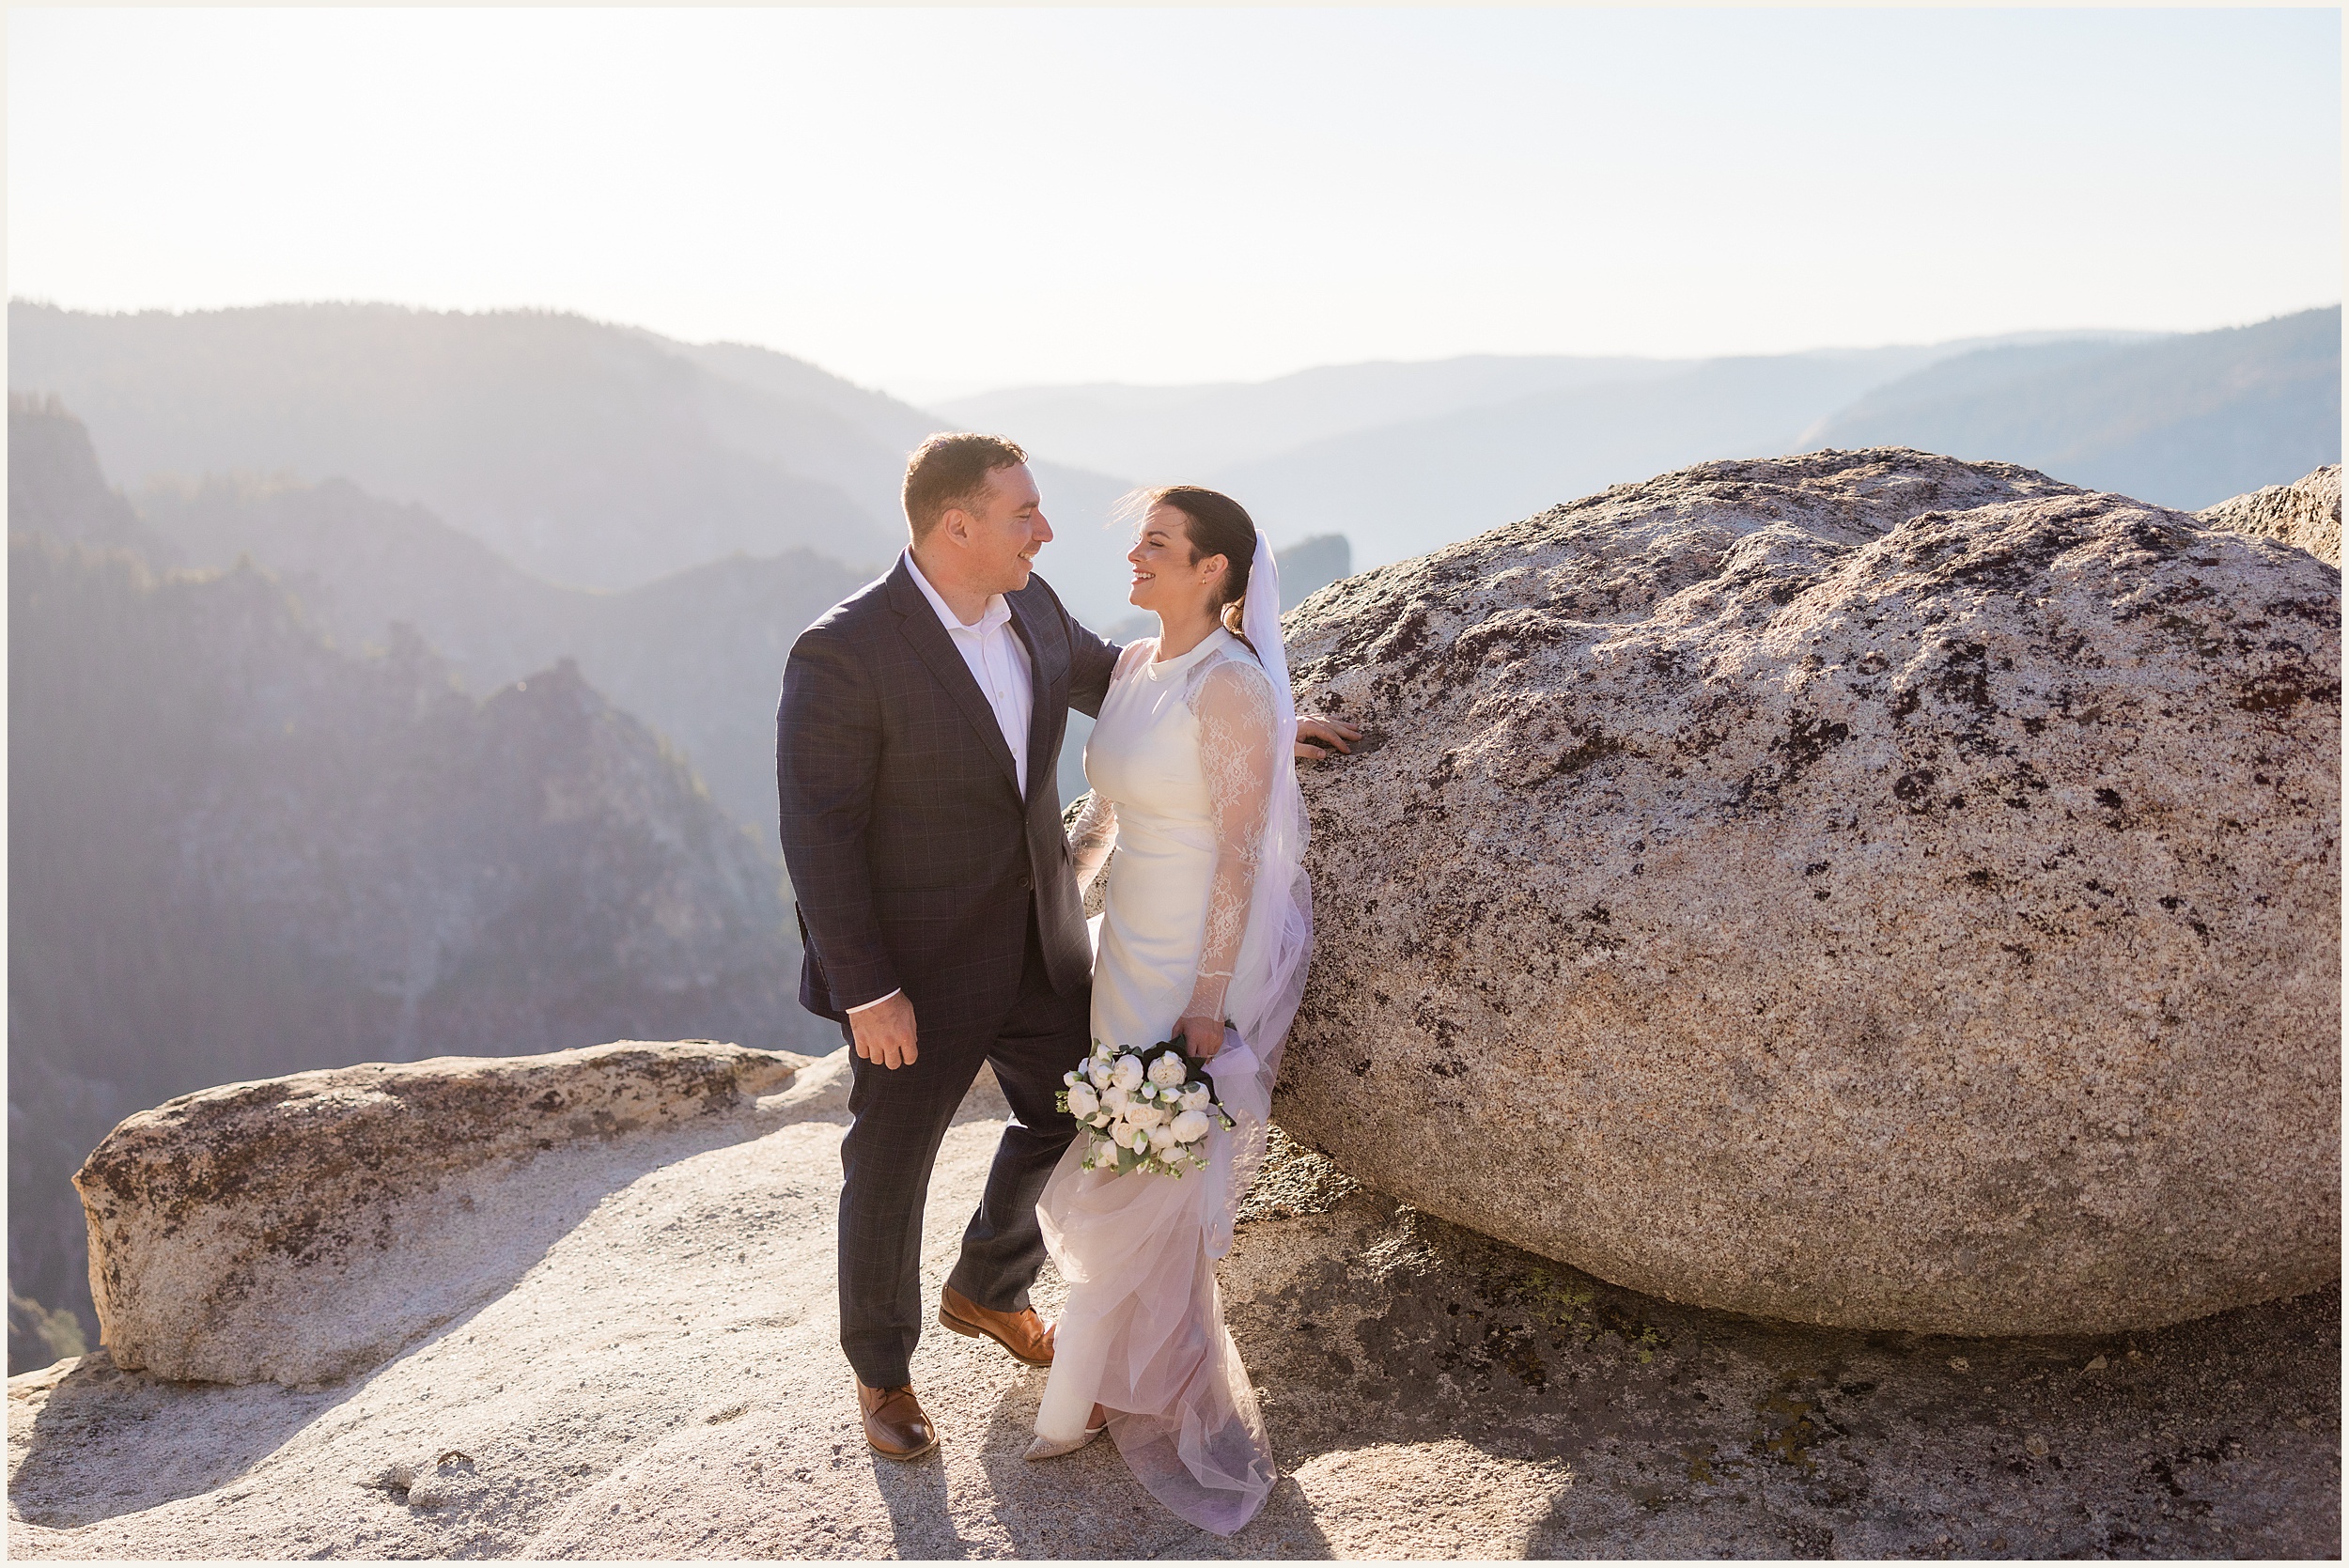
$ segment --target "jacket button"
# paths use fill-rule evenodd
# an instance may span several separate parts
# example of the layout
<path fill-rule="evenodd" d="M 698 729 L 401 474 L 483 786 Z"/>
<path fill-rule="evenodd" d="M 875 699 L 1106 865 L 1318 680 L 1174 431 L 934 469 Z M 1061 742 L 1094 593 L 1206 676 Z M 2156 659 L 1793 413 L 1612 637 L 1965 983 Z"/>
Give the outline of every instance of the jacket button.
<path fill-rule="evenodd" d="M 1030 873 L 1024 872 L 1019 876 L 1018 884 L 1021 891 L 1033 891 L 1033 878 Z"/>

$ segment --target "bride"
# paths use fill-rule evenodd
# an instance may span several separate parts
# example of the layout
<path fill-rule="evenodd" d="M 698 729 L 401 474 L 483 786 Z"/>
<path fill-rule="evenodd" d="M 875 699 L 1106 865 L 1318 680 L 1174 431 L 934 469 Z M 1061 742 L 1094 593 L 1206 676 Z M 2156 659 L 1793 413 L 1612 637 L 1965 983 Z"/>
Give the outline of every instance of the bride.
<path fill-rule="evenodd" d="M 1227 1535 L 1252 1519 L 1278 1477 L 1252 1389 L 1223 1320 L 1213 1263 L 1230 1248 L 1235 1212 L 1265 1151 L 1270 1093 L 1311 950 L 1311 896 L 1301 861 L 1307 832 L 1291 748 L 1296 720 L 1280 636 L 1278 576 L 1270 551 L 1243 507 L 1214 490 L 1179 485 L 1150 491 L 1134 550 L 1131 603 L 1157 613 L 1161 634 L 1125 649 L 1083 755 L 1092 794 L 1070 836 L 1080 887 L 1089 884 L 1114 848 L 1098 934 L 1090 1025 L 1096 1041 L 1139 1048 L 1171 1038 L 1204 1058 L 1233 1127 L 1211 1132 L 1206 1171 L 1184 1177 L 1083 1168 L 1088 1140 L 1081 1135 L 1054 1171 L 1038 1203 L 1044 1240 L 1069 1290 L 1028 1458 L 1066 1454 L 1108 1429 L 1138 1479 L 1170 1510 L 1195 1525 Z"/>

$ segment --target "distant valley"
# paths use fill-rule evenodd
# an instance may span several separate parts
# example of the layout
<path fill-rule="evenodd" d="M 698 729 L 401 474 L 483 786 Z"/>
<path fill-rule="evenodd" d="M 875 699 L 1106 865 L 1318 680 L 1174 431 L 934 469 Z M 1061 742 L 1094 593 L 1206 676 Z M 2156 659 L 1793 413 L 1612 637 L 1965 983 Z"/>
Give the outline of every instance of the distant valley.
<path fill-rule="evenodd" d="M 575 659 L 587 680 L 678 747 L 722 808 L 767 840 L 775 812 L 773 710 L 788 650 L 801 629 L 873 575 L 805 548 L 772 556 L 730 555 L 616 593 L 564 588 L 528 574 L 418 505 L 385 502 L 338 479 L 317 484 L 231 478 L 152 486 L 138 498 L 137 525 L 154 560 L 194 567 L 227 567 L 247 557 L 277 577 L 319 629 L 347 650 L 385 646 L 402 623 L 423 637 L 473 691 L 490 691 L 563 659 Z M 1295 598 L 1348 573 L 1351 559 L 1344 538 L 1323 536 L 1284 551 L 1283 582 Z M 1155 624 L 1126 606 L 1121 616 L 1096 619 L 1102 633 L 1121 640 L 1150 633 Z M 1078 761 L 1085 730 L 1081 721 L 1061 769 L 1065 798 L 1083 790 Z"/>
<path fill-rule="evenodd" d="M 1219 485 L 1242 499 L 1278 544 L 1343 534 L 1357 570 L 1421 552 L 1578 496 L 1703 458 L 1886 442 L 2022 462 L 2063 478 L 2190 510 L 2340 460 L 2338 306 L 2211 334 L 2047 333 L 1918 346 L 1697 361 L 1485 355 L 1425 363 L 1325 366 L 1258 383 L 1013 388 L 919 409 L 786 354 L 742 344 L 690 344 L 549 312 L 437 313 L 363 303 L 101 316 L 11 303 L 10 388 L 56 395 L 86 423 L 106 472 L 133 493 L 228 476 L 272 484 L 344 480 L 376 499 L 415 505 L 541 582 L 621 593 L 739 554 L 757 560 L 804 550 L 863 573 L 885 563 L 903 533 L 895 498 L 905 452 L 936 428 L 991 428 L 1030 447 L 1057 533 L 1042 568 L 1078 613 L 1104 627 L 1127 616 L 1115 499 L 1136 485 L 1185 480 Z"/>
<path fill-rule="evenodd" d="M 128 490 L 224 475 L 313 482 L 339 478 L 381 500 L 414 504 L 537 579 L 588 590 L 624 591 L 739 553 L 759 558 L 809 549 L 869 576 L 902 544 L 897 491 L 907 451 L 944 421 L 775 351 L 735 345 L 683 345 L 640 331 L 549 312 L 437 313 L 375 304 L 282 305 L 211 312 L 100 316 L 13 301 L 9 307 L 9 389 L 54 396 L 86 423 L 104 471 Z M 1062 535 L 1052 555 L 1067 600 L 1099 619 L 1118 615 L 1124 600 L 1123 548 L 1109 513 L 1128 482 L 1049 461 L 1037 468 Z"/>
<path fill-rule="evenodd" d="M 341 479 L 313 484 L 217 478 L 189 487 L 152 487 L 138 499 L 143 522 L 175 565 L 224 568 L 247 556 L 277 577 L 319 629 L 347 650 L 384 645 L 396 623 L 412 627 L 474 692 L 497 690 L 567 657 L 576 660 L 588 681 L 679 746 L 732 819 L 772 838 L 774 751 L 771 719 L 783 667 L 798 632 L 871 575 L 803 547 L 771 556 L 728 555 L 617 593 L 563 587 L 529 574 L 418 505 L 385 502 Z"/>
<path fill-rule="evenodd" d="M 837 1035 L 795 1006 L 796 941 L 773 826 L 773 700 L 791 641 L 821 611 L 885 567 L 904 538 L 895 492 L 907 449 L 936 428 L 992 427 L 1029 446 L 1056 533 L 1040 570 L 1084 620 L 1120 640 L 1151 629 L 1128 603 L 1118 498 L 1138 484 L 1190 479 L 1231 489 L 1281 548 L 1284 599 L 1607 487 L 1706 458 L 1890 442 L 2023 462 L 2062 478 L 2190 509 L 2340 461 L 2340 310 L 2197 334 L 2090 334 L 1697 362 L 1514 356 L 1324 367 L 1256 384 L 1015 388 L 922 410 L 770 349 L 694 344 L 552 312 L 440 313 L 363 303 L 105 316 L 10 303 L 11 1359 L 91 1328 L 69 1171 L 117 1117 L 178 1092 L 242 1076 L 438 1051 L 520 1052 L 641 1033 L 829 1048 Z M 1081 788 L 1080 715 L 1058 773 L 1065 798 Z"/>
<path fill-rule="evenodd" d="M 476 699 L 412 630 L 366 657 L 331 647 L 279 582 L 248 564 L 222 573 L 157 575 L 145 554 L 159 539 L 101 479 L 70 415 L 10 401 L 10 1284 L 12 1357 L 39 1352 L 19 1339 L 68 1310 L 91 1332 L 79 1208 L 66 1178 L 104 1130 L 131 1111 L 206 1085 L 355 1061 L 546 1050 L 617 1038 L 701 1036 L 822 1051 L 835 1036 L 795 1005 L 798 950 L 778 855 L 709 799 L 683 760 L 561 660 Z"/>
<path fill-rule="evenodd" d="M 2189 510 L 2341 460 L 2341 311 L 2336 305 L 2227 331 L 2166 336 L 2133 333 L 2034 334 L 1976 342 L 1689 362 L 1480 356 L 1425 364 L 1329 366 L 1262 383 L 1168 387 L 1081 386 L 1013 389 L 948 401 L 939 411 L 965 422 L 1019 429 L 1034 449 L 1065 462 L 1217 485 L 1240 497 L 1277 536 L 1338 531 L 1353 541 L 1357 570 L 1417 554 L 1558 503 L 1705 458 L 1770 456 L 1830 445 L 1907 444 L 1957 457 L 2020 461 L 2060 478 Z"/>
<path fill-rule="evenodd" d="M 1982 350 L 1942 362 L 1870 392 L 1802 437 L 1803 449 L 1899 443 L 1964 456 L 2003 458 L 2076 483 L 2192 511 L 2341 459 L 2341 316 L 2338 308 L 2306 312 L 2246 327 L 2094 349 L 2079 343 Z"/>

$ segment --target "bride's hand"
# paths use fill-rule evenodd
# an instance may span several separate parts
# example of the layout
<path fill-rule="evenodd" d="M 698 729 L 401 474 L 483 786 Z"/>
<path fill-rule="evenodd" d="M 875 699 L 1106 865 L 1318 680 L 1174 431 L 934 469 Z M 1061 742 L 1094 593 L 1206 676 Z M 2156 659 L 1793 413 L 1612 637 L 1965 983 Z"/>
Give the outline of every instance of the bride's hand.
<path fill-rule="evenodd" d="M 1223 1043 L 1224 1024 L 1217 1019 L 1202 1016 L 1190 1016 L 1180 1019 L 1176 1027 L 1177 1035 L 1184 1043 L 1184 1049 L 1191 1056 L 1203 1059 L 1215 1057 Z"/>
<path fill-rule="evenodd" d="M 1352 742 L 1360 740 L 1361 733 L 1356 726 L 1338 721 L 1315 717 L 1299 716 L 1294 752 L 1298 761 L 1317 761 L 1334 753 L 1350 754 Z"/>

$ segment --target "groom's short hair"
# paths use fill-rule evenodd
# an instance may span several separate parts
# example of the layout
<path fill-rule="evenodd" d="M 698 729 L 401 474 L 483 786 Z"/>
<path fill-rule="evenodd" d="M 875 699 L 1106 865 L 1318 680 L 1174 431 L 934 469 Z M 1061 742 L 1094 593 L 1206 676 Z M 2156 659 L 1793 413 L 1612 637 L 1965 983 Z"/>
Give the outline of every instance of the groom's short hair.
<path fill-rule="evenodd" d="M 1028 456 L 1018 444 L 1000 437 L 967 432 L 932 434 L 909 458 L 901 497 L 912 536 L 918 542 L 929 534 L 952 506 L 974 503 L 985 491 L 990 472 L 1025 463 Z"/>

